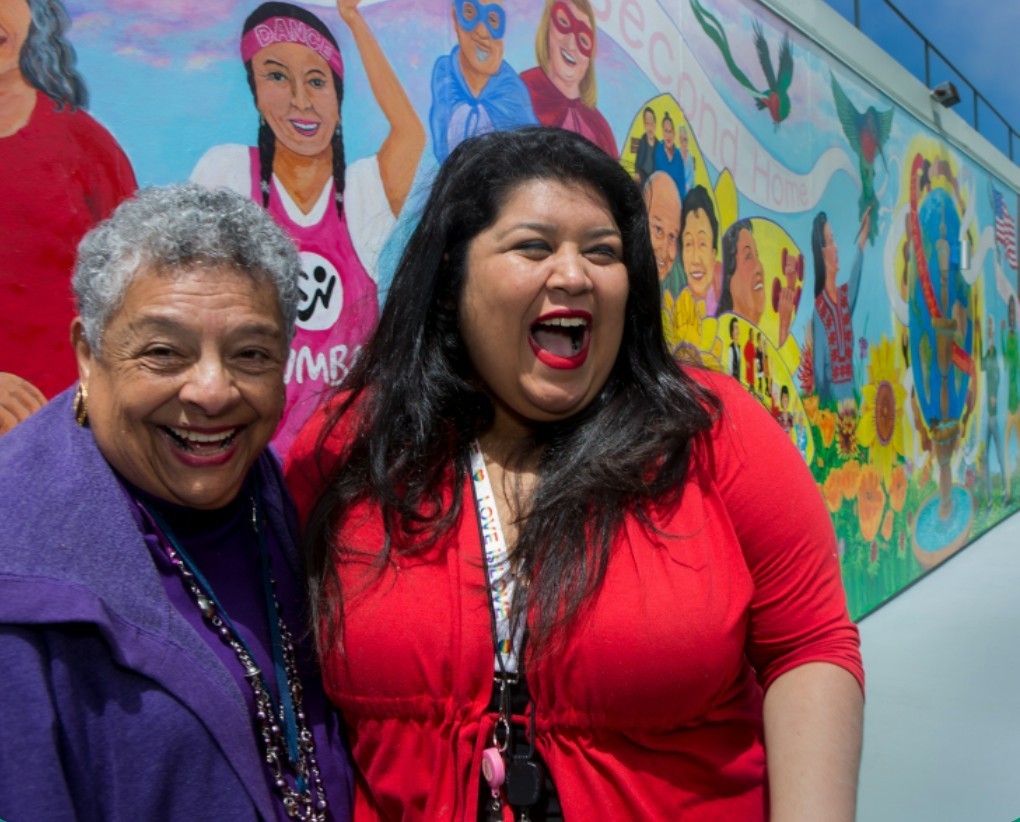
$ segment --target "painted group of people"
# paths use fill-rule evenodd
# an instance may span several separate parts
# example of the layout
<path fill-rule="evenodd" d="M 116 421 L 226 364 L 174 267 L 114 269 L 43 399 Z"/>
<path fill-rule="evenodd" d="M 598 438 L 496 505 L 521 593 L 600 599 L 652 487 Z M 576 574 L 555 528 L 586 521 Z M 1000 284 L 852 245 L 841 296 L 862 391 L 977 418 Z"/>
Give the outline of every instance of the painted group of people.
<path fill-rule="evenodd" d="M 642 194 L 616 160 L 574 132 L 538 127 L 473 137 L 458 144 L 440 170 L 401 258 L 376 329 L 342 385 L 315 408 L 281 464 L 268 446 L 288 400 L 284 377 L 308 292 L 295 244 L 253 194 L 191 185 L 141 191 L 85 237 L 72 278 L 77 314 L 70 327 L 78 381 L 0 441 L 0 648 L 9 712 L 0 742 L 0 801 L 6 818 L 457 819 L 688 818 L 692 819 L 853 818 L 863 685 L 857 630 L 848 617 L 831 521 L 803 459 L 768 413 L 730 378 L 676 363 L 664 345 L 655 261 Z"/>
<path fill-rule="evenodd" d="M 616 143 L 611 128 L 597 107 L 597 90 L 594 66 L 597 42 L 596 16 L 589 0 L 547 0 L 535 33 L 535 54 L 538 65 L 518 75 L 503 58 L 508 21 L 502 0 L 484 3 L 473 0 L 454 0 L 451 14 L 458 43 L 449 55 L 439 57 L 433 67 L 430 119 L 432 142 L 437 161 L 442 163 L 456 145 L 465 138 L 493 131 L 537 124 L 565 128 L 588 138 L 612 156 L 617 157 Z"/>

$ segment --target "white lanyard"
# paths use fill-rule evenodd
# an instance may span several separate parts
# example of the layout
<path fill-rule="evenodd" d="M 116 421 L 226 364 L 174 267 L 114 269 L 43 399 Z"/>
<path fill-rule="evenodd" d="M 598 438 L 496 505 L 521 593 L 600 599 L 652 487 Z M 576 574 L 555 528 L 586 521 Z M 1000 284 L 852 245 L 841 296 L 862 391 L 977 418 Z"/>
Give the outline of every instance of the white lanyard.
<path fill-rule="evenodd" d="M 471 473 L 478 519 L 482 540 L 497 643 L 494 665 L 496 673 L 517 674 L 518 660 L 523 632 L 523 625 L 519 626 L 512 642 L 510 638 L 510 613 L 515 584 L 511 571 L 509 551 L 500 522 L 496 504 L 481 448 L 477 440 L 472 440 L 470 448 Z"/>

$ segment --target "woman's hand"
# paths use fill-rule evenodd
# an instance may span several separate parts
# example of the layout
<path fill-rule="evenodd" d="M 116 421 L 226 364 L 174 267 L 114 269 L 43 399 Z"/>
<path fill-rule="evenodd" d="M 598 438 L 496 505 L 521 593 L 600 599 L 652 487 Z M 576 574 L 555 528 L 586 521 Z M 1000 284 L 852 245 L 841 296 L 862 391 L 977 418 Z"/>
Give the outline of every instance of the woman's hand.
<path fill-rule="evenodd" d="M 377 153 L 383 187 L 393 215 L 399 215 L 413 182 L 425 144 L 425 131 L 404 89 L 370 28 L 358 9 L 359 0 L 337 0 L 337 7 L 340 17 L 350 29 L 363 64 L 375 100 L 390 125 L 390 130 Z"/>
<path fill-rule="evenodd" d="M 47 400 L 40 390 L 30 383 L 15 374 L 0 372 L 0 434 L 7 433 L 15 426 L 26 419 L 45 405 Z"/>
<path fill-rule="evenodd" d="M 342 20 L 350 26 L 351 22 L 355 17 L 359 16 L 358 7 L 360 0 L 337 0 L 337 9 Z"/>

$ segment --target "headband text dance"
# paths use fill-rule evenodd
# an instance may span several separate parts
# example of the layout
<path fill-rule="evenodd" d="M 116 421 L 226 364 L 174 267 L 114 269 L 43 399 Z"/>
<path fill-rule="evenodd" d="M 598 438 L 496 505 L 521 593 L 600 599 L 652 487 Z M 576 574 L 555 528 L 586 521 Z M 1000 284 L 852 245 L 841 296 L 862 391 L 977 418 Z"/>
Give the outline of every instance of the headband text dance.
<path fill-rule="evenodd" d="M 241 39 L 241 57 L 244 62 L 250 61 L 259 50 L 276 43 L 296 43 L 306 46 L 320 55 L 340 78 L 344 77 L 343 62 L 340 53 L 326 37 L 311 27 L 299 20 L 287 17 L 274 17 L 260 23 L 243 35 Z"/>

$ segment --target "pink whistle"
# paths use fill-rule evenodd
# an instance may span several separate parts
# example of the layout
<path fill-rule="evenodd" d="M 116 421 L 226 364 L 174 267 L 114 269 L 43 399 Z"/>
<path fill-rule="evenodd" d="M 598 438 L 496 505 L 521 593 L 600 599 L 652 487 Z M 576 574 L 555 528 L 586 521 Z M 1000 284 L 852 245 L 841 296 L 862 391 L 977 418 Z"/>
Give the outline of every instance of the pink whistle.
<path fill-rule="evenodd" d="M 495 790 L 502 786 L 505 780 L 505 769 L 502 757 L 497 748 L 488 748 L 483 751 L 481 766 L 482 775 L 485 779 L 487 784 L 491 789 Z"/>

